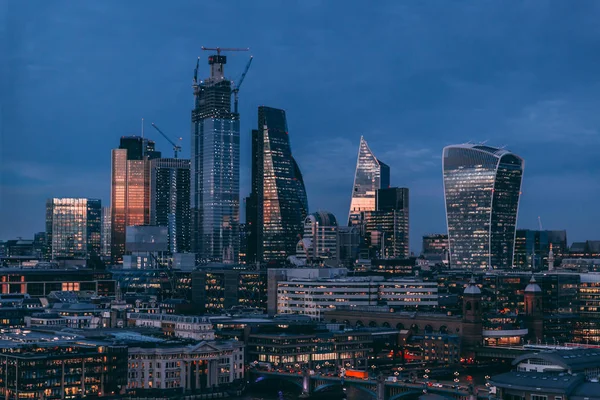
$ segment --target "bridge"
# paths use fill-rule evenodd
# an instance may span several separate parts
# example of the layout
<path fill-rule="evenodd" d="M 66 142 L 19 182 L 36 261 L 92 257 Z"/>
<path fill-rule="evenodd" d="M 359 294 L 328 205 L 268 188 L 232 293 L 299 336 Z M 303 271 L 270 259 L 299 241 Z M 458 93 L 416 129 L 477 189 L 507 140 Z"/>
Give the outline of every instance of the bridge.
<path fill-rule="evenodd" d="M 454 389 L 447 387 L 437 387 L 427 386 L 425 382 L 409 383 L 387 381 L 381 376 L 364 380 L 360 379 L 314 374 L 310 374 L 306 371 L 291 373 L 250 369 L 248 373 L 252 383 L 267 380 L 281 380 L 289 382 L 297 386 L 305 397 L 336 386 L 356 388 L 365 394 L 365 399 L 380 400 L 408 400 L 417 399 L 425 392 L 435 394 L 447 399 L 468 400 L 477 400 L 477 396 L 467 391 Z M 487 396 L 481 396 L 480 399 L 487 399 Z"/>

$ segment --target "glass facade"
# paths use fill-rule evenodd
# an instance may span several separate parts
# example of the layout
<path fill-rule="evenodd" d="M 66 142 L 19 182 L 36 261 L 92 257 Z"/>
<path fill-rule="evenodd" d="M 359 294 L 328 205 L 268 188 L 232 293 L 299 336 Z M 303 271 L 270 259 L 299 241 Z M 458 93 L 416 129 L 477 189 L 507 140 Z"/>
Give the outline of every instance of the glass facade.
<path fill-rule="evenodd" d="M 507 268 L 513 266 L 516 224 L 524 162 L 521 158 L 505 150 L 481 145 L 466 144 L 445 147 L 443 153 L 443 163 L 444 185 L 451 266 L 455 268 L 477 269 L 482 268 Z"/>
<path fill-rule="evenodd" d="M 160 158 L 160 152 L 156 152 L 153 141 L 137 136 L 121 137 L 119 149 L 112 150 L 111 212 L 111 255 L 114 263 L 121 262 L 125 251 L 125 230 L 126 226 L 145 225 L 150 224 L 150 159 Z"/>
<path fill-rule="evenodd" d="M 369 147 L 365 139 L 361 136 L 351 201 L 348 224 L 349 226 L 361 224 L 361 211 L 374 211 L 376 208 L 375 200 L 376 190 L 383 188 L 388 188 L 390 184 L 390 171 L 389 166 L 377 159 Z"/>
<path fill-rule="evenodd" d="M 190 210 L 190 160 L 182 159 L 162 159 L 151 160 L 151 203 L 150 216 L 151 224 L 168 227 L 168 236 L 169 250 L 172 253 L 187 252 L 191 251 Z"/>
<path fill-rule="evenodd" d="M 258 110 L 259 130 L 253 131 L 253 147 L 256 152 L 253 156 L 253 191 L 256 195 L 256 215 L 249 219 L 255 221 L 249 239 L 256 243 L 256 258 L 260 261 L 284 260 L 289 256 L 295 254 L 296 245 L 299 237 L 303 231 L 303 223 L 308 211 L 307 197 L 301 172 L 295 160 L 292 155 L 285 112 L 284 110 L 261 106 Z"/>
<path fill-rule="evenodd" d="M 106 206 L 102 208 L 102 216 L 101 249 L 101 255 L 105 257 L 111 257 L 111 207 Z"/>
<path fill-rule="evenodd" d="M 89 258 L 91 254 L 99 255 L 101 250 L 101 200 L 78 198 L 53 198 L 46 201 L 46 219 L 47 243 L 52 259 L 77 257 L 78 258 Z"/>
<path fill-rule="evenodd" d="M 237 262 L 239 253 L 239 160 L 240 154 L 239 115 L 231 111 L 231 82 L 223 78 L 223 68 L 226 61 L 226 56 L 210 56 L 211 75 L 208 79 L 195 86 L 195 106 L 192 112 L 191 153 L 191 199 L 190 203 L 192 220 L 191 231 L 192 251 L 196 252 L 201 260 L 231 263 Z"/>
<path fill-rule="evenodd" d="M 376 190 L 376 211 L 368 212 L 364 212 L 364 216 L 366 231 L 370 237 L 371 244 L 376 250 L 375 252 L 378 258 L 403 258 L 409 256 L 409 192 L 408 188 L 388 188 Z"/>

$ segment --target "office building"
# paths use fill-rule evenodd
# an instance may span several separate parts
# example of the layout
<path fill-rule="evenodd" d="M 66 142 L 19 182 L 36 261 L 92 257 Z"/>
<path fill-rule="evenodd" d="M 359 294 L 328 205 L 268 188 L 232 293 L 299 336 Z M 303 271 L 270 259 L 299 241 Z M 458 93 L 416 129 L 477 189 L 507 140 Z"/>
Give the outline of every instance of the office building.
<path fill-rule="evenodd" d="M 448 234 L 429 234 L 423 236 L 422 241 L 422 254 L 426 256 L 431 254 L 435 254 L 442 255 L 448 252 Z"/>
<path fill-rule="evenodd" d="M 151 161 L 151 178 L 150 182 L 151 194 L 150 224 L 167 227 L 168 239 L 168 251 L 172 253 L 180 253 L 191 252 L 191 235 L 190 194 L 190 160 L 170 158 L 159 158 Z"/>
<path fill-rule="evenodd" d="M 155 143 L 142 137 L 134 136 L 121 137 L 119 149 L 112 149 L 111 213 L 111 256 L 114 263 L 121 263 L 125 249 L 126 226 L 145 225 L 150 224 L 150 160 L 160 157 L 160 152 L 155 152 Z"/>
<path fill-rule="evenodd" d="M 140 226 L 128 226 L 126 229 L 126 254 L 123 255 L 123 269 L 159 269 L 167 264 L 163 259 L 164 253 L 168 252 L 169 245 L 168 228 L 165 226 L 142 225 Z"/>
<path fill-rule="evenodd" d="M 516 230 L 515 243 L 514 265 L 521 268 L 539 270 L 547 267 L 548 263 L 548 258 L 550 246 L 548 231 L 521 229 Z"/>
<path fill-rule="evenodd" d="M 308 263 L 323 260 L 337 260 L 337 234 L 338 230 L 337 221 L 334 215 L 328 212 L 322 211 L 318 211 L 307 216 L 304 222 L 304 233 L 298 245 L 298 249 L 297 253 L 307 260 Z"/>
<path fill-rule="evenodd" d="M 499 268 L 508 268 L 513 265 L 516 223 L 524 164 L 523 159 L 506 150 L 482 145 L 464 144 L 445 147 L 443 151 L 443 170 L 447 223 L 449 239 L 450 263 L 451 268 L 478 269 Z"/>
<path fill-rule="evenodd" d="M 53 198 L 46 201 L 46 240 L 52 259 L 67 258 L 88 258 L 92 255 L 99 255 L 101 251 L 101 201 L 96 199 L 76 198 Z"/>
<path fill-rule="evenodd" d="M 5 399 L 42 399 L 93 398 L 123 395 L 127 384 L 127 349 L 124 345 L 86 344 L 77 343 L 74 335 L 67 340 L 62 340 L 63 334 L 47 334 L 27 331 L 18 332 L 5 333 L 2 338 L 3 342 L 0 346 L 0 373 L 2 380 L 0 387 L 0 396 Z"/>
<path fill-rule="evenodd" d="M 191 275 L 191 299 L 195 309 L 202 313 L 217 314 L 233 308 L 245 308 L 266 311 L 267 301 L 267 271 L 256 271 L 229 269 L 207 269 L 199 271 L 194 271 Z"/>
<path fill-rule="evenodd" d="M 308 315 L 313 319 L 320 320 L 325 310 L 332 310 L 339 306 L 374 306 L 385 304 L 396 309 L 414 309 L 438 306 L 438 290 L 436 282 L 425 282 L 413 279 L 392 279 L 386 280 L 380 276 L 371 276 L 369 277 L 359 277 L 332 279 L 295 279 L 278 282 L 277 297 L 277 313 L 282 314 L 301 314 Z"/>
<path fill-rule="evenodd" d="M 102 207 L 102 211 L 101 242 L 101 251 L 100 255 L 107 258 L 111 258 L 111 224 L 112 220 L 111 215 L 111 206 L 104 206 Z"/>
<path fill-rule="evenodd" d="M 367 211 L 363 212 L 366 232 L 370 239 L 370 246 L 374 249 L 373 253 L 380 258 L 404 258 L 409 256 L 409 192 L 407 188 L 385 188 L 376 191 L 376 211 Z"/>
<path fill-rule="evenodd" d="M 348 223 L 349 226 L 362 224 L 361 212 L 368 211 L 374 211 L 376 208 L 376 191 L 383 188 L 388 188 L 390 184 L 390 170 L 388 166 L 376 157 L 369 147 L 365 139 L 361 136 L 352 192 L 350 209 Z"/>
<path fill-rule="evenodd" d="M 210 76 L 203 81 L 197 82 L 195 77 L 193 86 L 195 101 L 192 114 L 191 143 L 191 201 L 190 205 L 192 218 L 191 231 L 192 250 L 201 260 L 230 263 L 237 262 L 239 250 L 239 191 L 240 127 L 239 114 L 231 111 L 231 96 L 232 92 L 231 81 L 224 77 L 224 67 L 227 61 L 226 56 L 218 54 L 209 56 Z"/>
<path fill-rule="evenodd" d="M 296 246 L 303 231 L 303 223 L 308 211 L 308 203 L 302 175 L 299 167 L 292 154 L 285 111 L 261 105 L 258 109 L 258 130 L 252 130 L 252 192 L 247 201 L 247 212 L 254 213 L 246 216 L 250 231 L 248 240 L 249 254 L 249 261 L 281 261 L 296 253 Z"/>
<path fill-rule="evenodd" d="M 352 266 L 358 260 L 361 240 L 360 229 L 357 227 L 338 226 L 337 249 L 337 254 L 339 263 L 344 266 Z"/>

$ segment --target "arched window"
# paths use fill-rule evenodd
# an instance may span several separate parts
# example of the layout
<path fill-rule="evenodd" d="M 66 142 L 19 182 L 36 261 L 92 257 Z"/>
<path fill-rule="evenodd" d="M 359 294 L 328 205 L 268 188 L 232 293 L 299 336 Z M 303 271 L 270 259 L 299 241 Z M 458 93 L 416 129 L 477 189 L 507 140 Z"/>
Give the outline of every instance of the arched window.
<path fill-rule="evenodd" d="M 404 330 L 405 329 L 403 323 L 397 323 L 396 325 L 396 329 L 400 330 Z"/>
<path fill-rule="evenodd" d="M 373 328 L 377 327 L 377 323 L 374 321 L 370 321 L 369 323 L 369 327 Z"/>
<path fill-rule="evenodd" d="M 386 321 L 387 322 L 383 322 L 382 327 L 389 328 L 390 328 L 390 324 Z"/>
<path fill-rule="evenodd" d="M 410 329 L 416 334 L 419 333 L 419 328 L 416 324 L 412 324 Z"/>
<path fill-rule="evenodd" d="M 426 325 L 424 329 L 425 331 L 425 333 L 431 333 L 433 332 L 433 328 L 430 324 Z"/>
<path fill-rule="evenodd" d="M 356 327 L 364 327 L 364 325 L 362 321 L 361 320 L 357 320 L 356 323 Z"/>
<path fill-rule="evenodd" d="M 449 331 L 448 330 L 447 326 L 443 325 L 442 325 L 439 330 L 439 331 L 441 334 L 445 334 Z"/>
<path fill-rule="evenodd" d="M 473 308 L 472 307 L 470 300 L 469 303 L 468 301 L 465 308 L 468 312 L 469 311 Z"/>

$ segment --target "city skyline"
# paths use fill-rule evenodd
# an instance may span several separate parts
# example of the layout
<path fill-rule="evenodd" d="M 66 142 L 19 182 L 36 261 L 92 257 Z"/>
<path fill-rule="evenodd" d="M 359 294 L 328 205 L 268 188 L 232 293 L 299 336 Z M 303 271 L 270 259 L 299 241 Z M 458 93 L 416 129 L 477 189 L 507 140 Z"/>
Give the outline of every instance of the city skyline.
<path fill-rule="evenodd" d="M 169 134 L 184 137 L 182 158 L 189 156 L 189 90 L 195 57 L 202 56 L 200 45 L 249 46 L 256 59 L 240 93 L 241 128 L 241 199 L 250 192 L 250 129 L 256 125 L 255 106 L 267 103 L 287 110 L 295 135 L 294 154 L 303 170 L 311 211 L 327 210 L 343 221 L 348 206 L 357 139 L 363 134 L 374 152 L 391 166 L 391 185 L 411 188 L 411 222 L 412 250 L 418 250 L 419 237 L 428 232 L 445 232 L 445 222 L 440 150 L 446 145 L 474 141 L 506 146 L 528 162 L 519 212 L 518 228 L 536 228 L 539 215 L 546 229 L 567 229 L 569 242 L 596 238 L 595 224 L 600 214 L 593 202 L 600 192 L 594 177 L 600 169 L 591 150 L 598 141 L 596 109 L 598 58 L 589 54 L 598 35 L 581 21 L 594 14 L 595 6 L 553 11 L 536 2 L 511 10 L 514 18 L 530 20 L 536 29 L 521 27 L 503 43 L 493 34 L 507 22 L 496 22 L 486 30 L 479 21 L 473 26 L 458 26 L 472 14 L 442 6 L 457 22 L 444 21 L 456 50 L 449 59 L 443 50 L 445 42 L 429 9 L 390 4 L 368 13 L 400 39 L 397 49 L 384 42 L 356 53 L 349 47 L 341 47 L 341 58 L 324 63 L 312 61 L 328 54 L 329 47 L 345 40 L 326 30 L 324 40 L 312 36 L 331 7 L 296 6 L 308 28 L 272 26 L 282 31 L 281 39 L 272 39 L 253 29 L 246 33 L 210 33 L 212 21 L 202 28 L 184 22 L 174 35 L 160 38 L 140 21 L 131 27 L 131 39 L 119 44 L 112 33 L 99 41 L 93 30 L 79 25 L 110 24 L 112 11 L 122 11 L 126 17 L 141 11 L 144 17 L 155 18 L 160 9 L 150 2 L 145 8 L 123 5 L 79 5 L 71 9 L 47 8 L 42 4 L 31 13 L 17 4 L 9 4 L 9 27 L 15 36 L 15 47 L 9 47 L 7 89 L 1 96 L 7 111 L 2 130 L 12 134 L 2 135 L 0 215 L 0 238 L 28 237 L 43 229 L 44 202 L 47 197 L 92 197 L 110 204 L 110 170 L 107 155 L 119 136 L 140 134 L 140 117 L 156 121 Z M 408 17 L 433 18 L 423 39 L 430 46 L 426 55 L 408 39 L 421 31 Z M 248 30 L 253 13 L 263 13 L 267 7 L 254 11 L 242 5 L 231 17 Z M 368 64 L 377 55 L 382 77 L 389 80 L 389 87 L 373 84 Z M 504 12 L 500 6 L 473 6 L 471 12 L 488 19 Z M 183 3 L 167 24 L 180 24 L 195 8 L 192 3 Z M 359 26 L 351 38 L 373 42 L 379 37 L 366 26 Z M 228 65 L 233 79 L 242 71 L 246 58 L 234 56 Z M 140 57 L 157 57 L 170 59 L 167 65 L 140 67 Z M 36 22 L 36 34 L 18 27 L 26 16 Z M 364 106 L 371 117 L 362 122 L 352 118 Z M 166 153 L 171 146 L 153 133 L 158 149 Z M 109 61 L 102 61 L 80 46 L 94 42 L 93 50 Z M 492 47 L 502 48 L 502 60 L 483 50 Z M 483 32 L 473 44 L 465 41 L 475 30 Z M 349 19 L 359 19 L 360 11 L 349 6 Z M 67 39 L 63 44 L 47 39 L 52 33 Z M 49 141 L 35 140 L 50 129 L 53 135 Z M 58 18 L 68 21 L 57 28 L 49 24 Z M 29 50 L 20 50 L 19 40 L 31 43 Z M 332 91 L 337 91 L 335 99 L 321 101 Z M 27 139 L 28 153 L 8 151 L 23 148 Z M 63 93 L 61 101 L 53 102 L 55 93 Z M 114 104 L 116 98 L 124 98 L 125 106 Z M 560 16 L 560 29 L 550 22 Z M 360 102 L 350 95 L 361 92 Z M 320 78 L 322 85 L 309 84 Z M 68 56 L 76 48 L 77 58 Z M 270 59 L 273 50 L 281 55 Z M 222 8 L 213 4 L 212 13 Z M 78 85 L 67 84 L 72 77 Z M 272 13 L 284 12 L 276 6 Z M 579 39 L 572 47 L 569 39 Z M 346 105 L 338 108 L 340 98 Z M 53 154 L 52 161 L 43 155 Z"/>

